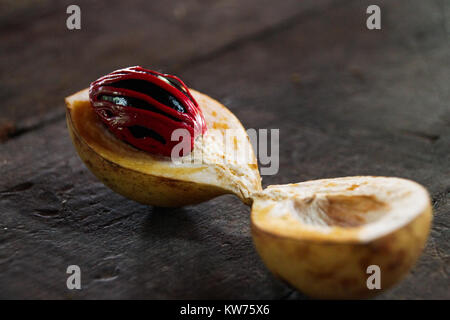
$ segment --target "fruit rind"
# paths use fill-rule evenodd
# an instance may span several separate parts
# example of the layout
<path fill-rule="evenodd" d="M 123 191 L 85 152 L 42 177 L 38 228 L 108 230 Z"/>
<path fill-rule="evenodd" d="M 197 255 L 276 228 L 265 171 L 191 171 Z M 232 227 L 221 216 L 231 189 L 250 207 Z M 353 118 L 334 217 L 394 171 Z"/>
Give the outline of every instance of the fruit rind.
<path fill-rule="evenodd" d="M 265 264 L 272 273 L 308 296 L 321 299 L 349 299 L 370 297 L 392 286 L 405 276 L 418 258 L 426 242 L 430 228 L 431 216 L 431 209 L 428 209 L 407 225 L 396 231 L 379 239 L 366 243 L 343 243 L 304 241 L 282 237 L 263 231 L 252 223 L 252 236 L 255 247 Z M 371 265 L 376 265 L 380 267 L 381 273 L 381 289 L 368 290 L 367 281 L 369 275 L 366 268 Z"/>
<path fill-rule="evenodd" d="M 80 157 L 93 174 L 106 185 L 116 192 L 139 203 L 163 207 L 178 207 L 203 202 L 220 195 L 227 193 L 222 189 L 213 186 L 152 175 L 143 173 L 120 166 L 104 158 L 89 147 L 76 133 L 72 126 L 72 122 L 70 118 L 70 114 L 68 111 L 67 116 L 67 124 L 73 142 Z"/>

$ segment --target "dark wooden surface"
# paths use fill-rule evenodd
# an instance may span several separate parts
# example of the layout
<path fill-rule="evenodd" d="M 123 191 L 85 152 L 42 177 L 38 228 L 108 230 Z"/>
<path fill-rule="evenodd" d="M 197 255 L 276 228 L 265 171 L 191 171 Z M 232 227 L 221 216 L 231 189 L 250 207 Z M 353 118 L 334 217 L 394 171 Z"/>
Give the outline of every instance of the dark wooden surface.
<path fill-rule="evenodd" d="M 224 196 L 202 204 L 179 209 L 165 209 L 142 206 L 115 194 L 97 181 L 78 158 L 69 138 L 64 120 L 64 96 L 87 86 L 93 79 L 116 68 L 137 64 L 178 74 L 191 86 L 223 102 L 250 128 L 280 128 L 280 170 L 278 175 L 263 177 L 264 185 L 295 182 L 319 178 L 355 175 L 383 175 L 404 177 L 418 181 L 428 188 L 433 198 L 434 216 L 432 231 L 424 253 L 410 275 L 396 287 L 379 296 L 380 299 L 449 299 L 450 214 L 450 4 L 447 0 L 425 1 L 376 1 L 382 7 L 382 31 L 370 31 L 365 28 L 366 8 L 373 1 L 235 1 L 184 0 L 180 1 L 78 1 L 82 11 L 82 31 L 68 31 L 65 26 L 67 1 L 0 1 L 0 98 L 0 289 L 0 298 L 235 298 L 300 299 L 304 297 L 273 278 L 255 253 L 249 233 L 249 209 L 233 196 Z M 66 288 L 66 267 L 72 264 L 80 265 L 82 272 L 82 291 L 71 291 Z"/>

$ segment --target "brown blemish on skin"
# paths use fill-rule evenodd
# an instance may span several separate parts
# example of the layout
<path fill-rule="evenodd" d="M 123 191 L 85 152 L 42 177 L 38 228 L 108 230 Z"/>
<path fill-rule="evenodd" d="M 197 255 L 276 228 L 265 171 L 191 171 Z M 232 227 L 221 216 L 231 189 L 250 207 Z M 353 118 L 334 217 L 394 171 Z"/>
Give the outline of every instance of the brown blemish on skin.
<path fill-rule="evenodd" d="M 214 111 L 212 111 L 211 115 L 212 113 L 212 116 L 216 117 L 217 115 L 218 114 Z"/>
<path fill-rule="evenodd" d="M 395 243 L 395 239 L 394 235 L 389 235 L 382 239 L 369 244 L 368 249 L 375 254 L 380 253 L 390 254 L 391 250 L 392 252 L 393 243 Z"/>
<path fill-rule="evenodd" d="M 367 269 L 368 266 L 374 264 L 373 262 L 372 264 L 372 260 L 370 256 L 363 256 L 359 261 L 359 263 L 363 272 L 365 273 Z"/>
<path fill-rule="evenodd" d="M 394 261 L 388 264 L 387 266 L 387 270 L 392 271 L 402 266 L 404 263 L 407 256 L 406 252 L 404 250 L 400 250 L 400 251 L 394 254 Z"/>
<path fill-rule="evenodd" d="M 303 258 L 307 257 L 310 253 L 310 250 L 309 246 L 298 246 L 297 250 L 296 248 L 296 253 L 299 257 Z"/>
<path fill-rule="evenodd" d="M 351 287 L 357 286 L 359 282 L 357 279 L 353 278 L 344 278 L 339 281 L 342 286 L 346 288 Z"/>
<path fill-rule="evenodd" d="M 356 184 L 353 184 L 353 185 L 347 188 L 347 190 L 352 191 L 358 188 L 360 186 Z"/>
<path fill-rule="evenodd" d="M 317 279 L 322 280 L 327 279 L 334 278 L 334 277 L 336 273 L 333 271 L 324 272 L 320 272 L 309 270 L 308 273 L 313 277 Z"/>
<path fill-rule="evenodd" d="M 238 142 L 237 137 L 233 137 L 234 149 L 237 150 L 238 148 Z"/>

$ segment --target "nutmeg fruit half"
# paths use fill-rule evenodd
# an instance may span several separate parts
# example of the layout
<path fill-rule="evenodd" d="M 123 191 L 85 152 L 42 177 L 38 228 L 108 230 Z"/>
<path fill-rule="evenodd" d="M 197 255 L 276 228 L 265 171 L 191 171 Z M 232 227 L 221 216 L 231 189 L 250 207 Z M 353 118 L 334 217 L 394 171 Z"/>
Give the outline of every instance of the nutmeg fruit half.
<path fill-rule="evenodd" d="M 260 193 L 255 194 L 251 212 L 252 234 L 255 246 L 266 266 L 278 277 L 309 296 L 317 298 L 334 299 L 363 298 L 377 294 L 393 285 L 406 274 L 420 255 L 429 233 L 432 214 L 430 198 L 427 191 L 421 186 L 413 181 L 397 178 L 362 176 L 309 181 L 295 184 L 270 186 Z M 370 265 L 378 268 L 379 288 L 373 287 Z"/>
<path fill-rule="evenodd" d="M 135 148 L 113 135 L 97 116 L 90 104 L 88 88 L 66 98 L 66 116 L 69 132 L 78 153 L 87 166 L 103 183 L 118 193 L 128 198 L 144 204 L 166 207 L 175 207 L 198 203 L 226 193 L 236 194 L 244 203 L 251 204 L 251 194 L 261 190 L 261 180 L 256 162 L 247 133 L 237 118 L 224 106 L 210 97 L 191 89 L 190 91 L 199 105 L 209 129 L 207 135 L 196 138 L 192 154 L 174 161 L 169 157 L 152 154 Z M 231 129 L 233 141 L 232 148 L 225 148 L 227 131 Z M 245 154 L 235 151 L 239 149 L 249 151 Z M 242 155 L 243 160 L 236 156 Z"/>

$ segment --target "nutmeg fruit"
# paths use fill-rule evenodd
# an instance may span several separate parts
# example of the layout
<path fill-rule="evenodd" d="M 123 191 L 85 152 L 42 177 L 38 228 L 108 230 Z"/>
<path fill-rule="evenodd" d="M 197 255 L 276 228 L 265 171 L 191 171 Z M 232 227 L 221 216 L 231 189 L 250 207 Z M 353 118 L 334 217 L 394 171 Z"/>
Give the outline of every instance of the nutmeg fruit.
<path fill-rule="evenodd" d="M 191 152 L 176 159 L 168 157 L 166 149 L 154 135 L 140 144 L 119 131 L 125 130 L 133 136 L 132 122 L 113 123 L 120 114 L 113 114 L 128 108 L 126 115 L 134 117 L 159 132 L 166 123 L 168 131 L 173 129 L 171 122 L 163 118 L 160 126 L 146 120 L 154 116 L 155 110 L 131 110 L 138 106 L 133 98 L 140 97 L 139 88 L 131 88 L 117 82 L 118 77 L 123 80 L 128 71 L 119 70 L 85 89 L 66 98 L 66 119 L 71 138 L 80 157 L 91 171 L 106 185 L 123 196 L 141 203 L 156 206 L 173 207 L 199 203 L 223 194 L 235 194 L 246 204 L 251 206 L 251 231 L 255 247 L 265 264 L 274 275 L 311 297 L 333 299 L 362 298 L 372 296 L 394 285 L 409 271 L 421 253 L 429 233 L 432 217 L 431 201 L 426 189 L 411 180 L 388 177 L 348 177 L 308 181 L 294 184 L 270 186 L 263 190 L 256 160 L 247 133 L 237 118 L 224 106 L 217 101 L 195 90 L 178 88 L 168 90 L 185 96 L 195 107 L 189 113 L 187 124 L 194 134 Z M 189 102 L 161 107 L 162 117 L 172 114 L 179 116 L 187 112 Z M 372 266 L 379 270 L 379 288 L 373 288 L 368 283 Z M 166 78 L 157 80 L 141 74 L 149 81 L 171 81 Z M 231 148 L 227 143 L 229 132 L 233 132 Z"/>

